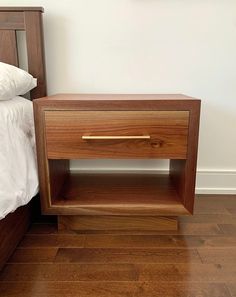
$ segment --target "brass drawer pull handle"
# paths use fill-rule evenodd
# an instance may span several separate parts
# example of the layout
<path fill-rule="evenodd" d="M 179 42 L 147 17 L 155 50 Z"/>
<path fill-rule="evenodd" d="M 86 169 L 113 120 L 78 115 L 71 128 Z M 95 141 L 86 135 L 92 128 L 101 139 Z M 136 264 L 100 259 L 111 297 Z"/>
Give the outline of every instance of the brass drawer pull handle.
<path fill-rule="evenodd" d="M 150 139 L 151 137 L 150 135 L 132 136 L 94 136 L 86 135 L 88 136 L 83 135 L 82 138 L 84 140 L 109 140 L 118 139 L 116 140 L 121 139 L 128 139 L 126 140 L 133 139 Z"/>

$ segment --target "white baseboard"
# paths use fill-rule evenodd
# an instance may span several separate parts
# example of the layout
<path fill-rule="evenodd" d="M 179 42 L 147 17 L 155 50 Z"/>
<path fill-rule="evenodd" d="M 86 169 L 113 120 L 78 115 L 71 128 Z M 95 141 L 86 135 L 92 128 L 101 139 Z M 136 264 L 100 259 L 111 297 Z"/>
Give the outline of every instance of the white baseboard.
<path fill-rule="evenodd" d="M 236 194 L 236 170 L 200 170 L 197 172 L 196 193 L 201 194 Z"/>
<path fill-rule="evenodd" d="M 197 172 L 196 191 L 197 194 L 236 194 L 236 170 L 200 170 Z M 123 171 L 122 169 L 116 170 L 107 169 L 103 168 L 104 169 L 98 170 L 99 169 L 94 170 L 83 168 L 84 169 L 74 168 L 73 167 L 72 171 L 87 172 L 102 172 L 100 171 L 107 172 L 119 172 Z M 144 169 L 146 170 L 140 169 L 139 171 L 136 167 L 134 170 L 130 170 L 124 169 L 128 174 L 133 172 L 138 173 L 144 173 L 142 172 L 150 173 L 161 172 L 163 173 L 168 171 L 162 170 Z"/>

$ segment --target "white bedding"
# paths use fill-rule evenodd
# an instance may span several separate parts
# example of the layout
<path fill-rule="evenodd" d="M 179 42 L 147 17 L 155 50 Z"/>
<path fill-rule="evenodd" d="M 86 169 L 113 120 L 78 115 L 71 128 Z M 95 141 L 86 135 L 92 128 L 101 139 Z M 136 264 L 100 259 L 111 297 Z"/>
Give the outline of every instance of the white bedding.
<path fill-rule="evenodd" d="M 9 213 L 15 211 L 18 207 L 26 204 L 30 201 L 32 197 L 36 195 L 38 191 L 38 182 L 35 146 L 33 113 L 33 107 L 32 102 L 21 97 L 16 97 L 11 100 L 5 101 L 0 101 L 0 219 L 4 218 Z"/>

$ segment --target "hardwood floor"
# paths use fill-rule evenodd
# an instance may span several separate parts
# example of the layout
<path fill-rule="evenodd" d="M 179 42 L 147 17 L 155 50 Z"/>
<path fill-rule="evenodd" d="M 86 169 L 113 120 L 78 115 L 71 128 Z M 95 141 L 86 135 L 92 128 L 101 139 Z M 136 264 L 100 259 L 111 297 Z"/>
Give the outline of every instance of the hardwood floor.
<path fill-rule="evenodd" d="M 35 223 L 27 233 L 4 269 L 0 274 L 0 297 L 59 297 L 63 296 L 112 297 L 122 296 L 135 297 L 236 297 L 236 195 L 228 196 L 211 196 L 201 195 L 196 200 L 195 213 L 194 217 L 180 217 L 180 230 L 167 232 L 159 231 L 96 231 L 74 233 L 66 231 L 58 233 L 55 224 Z"/>

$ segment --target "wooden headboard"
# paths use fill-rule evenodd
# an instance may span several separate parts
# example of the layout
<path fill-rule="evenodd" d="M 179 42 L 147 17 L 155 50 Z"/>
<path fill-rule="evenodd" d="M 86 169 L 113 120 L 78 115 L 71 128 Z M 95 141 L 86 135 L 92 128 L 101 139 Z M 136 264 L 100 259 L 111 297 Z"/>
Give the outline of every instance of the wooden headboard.
<path fill-rule="evenodd" d="M 43 34 L 42 19 L 43 7 L 0 7 L 0 61 L 19 67 L 17 40 L 16 31 L 25 31 L 26 35 L 26 44 L 27 52 L 28 72 L 38 79 L 38 86 L 30 92 L 32 100 L 33 99 L 46 96 L 46 87 L 45 66 L 44 49 Z"/>

